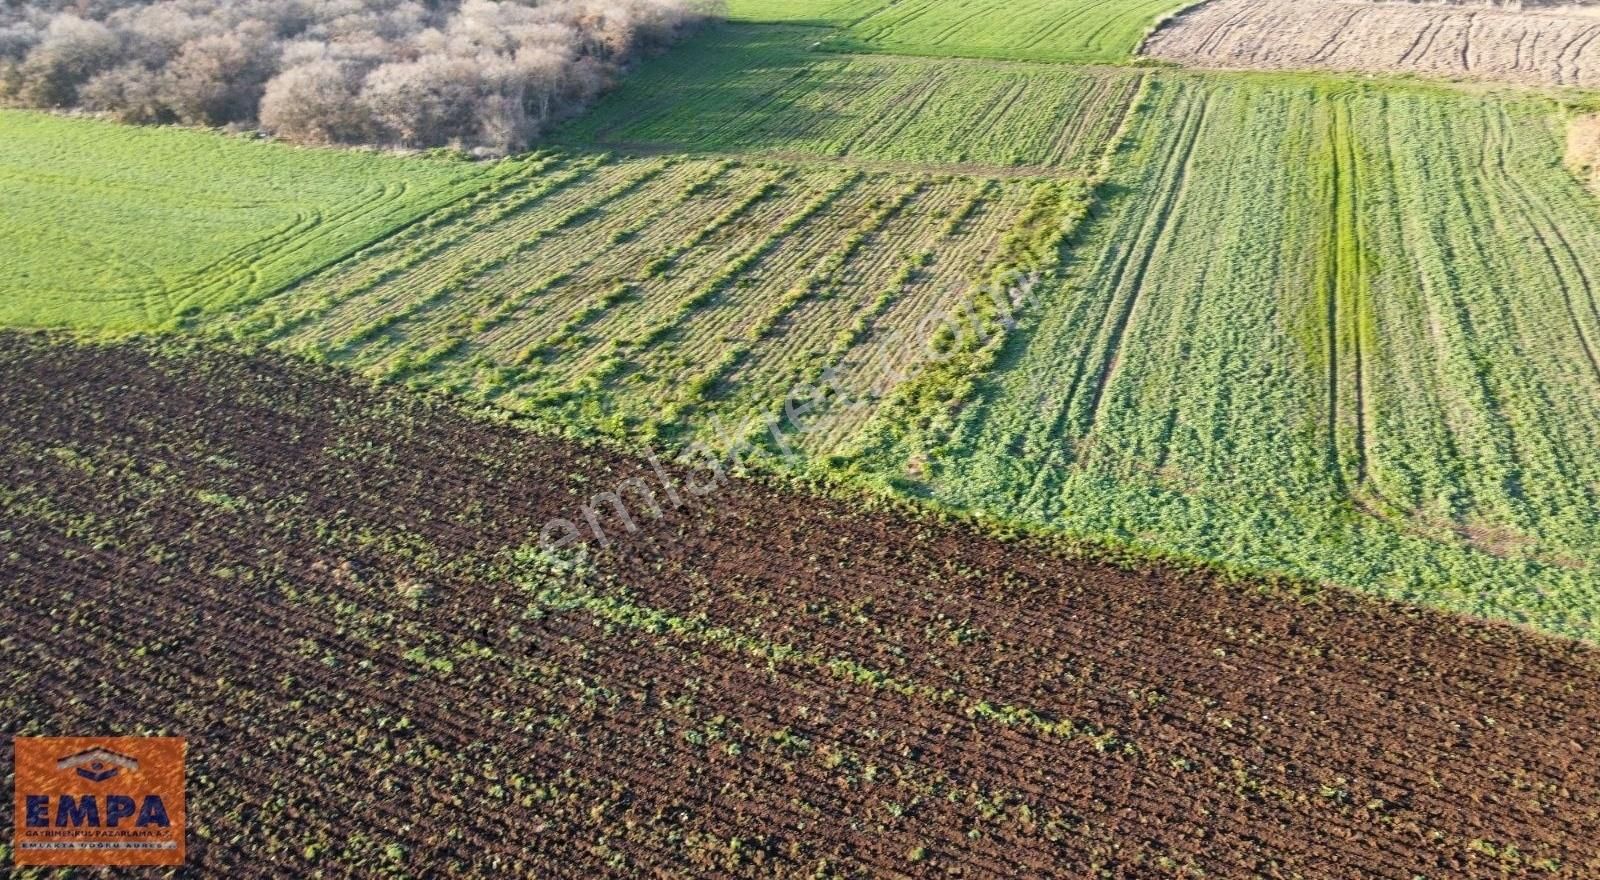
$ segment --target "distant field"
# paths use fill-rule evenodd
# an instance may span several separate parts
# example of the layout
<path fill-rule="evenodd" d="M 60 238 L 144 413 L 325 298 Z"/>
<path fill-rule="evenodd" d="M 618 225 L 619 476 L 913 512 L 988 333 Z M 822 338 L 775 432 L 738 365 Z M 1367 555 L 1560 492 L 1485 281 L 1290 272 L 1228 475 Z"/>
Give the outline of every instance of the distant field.
<path fill-rule="evenodd" d="M 942 0 L 903 0 L 874 4 L 877 8 L 852 20 L 848 28 L 826 43 L 827 48 L 840 51 L 877 51 L 886 53 L 1085 63 L 1119 63 L 1133 57 L 1144 37 L 1160 17 L 1184 5 L 1184 0 L 973 0 L 956 4 Z"/>
<path fill-rule="evenodd" d="M 869 484 L 1096 539 L 1310 578 L 1596 639 L 1600 626 L 1600 205 L 1574 174 L 1594 151 L 1568 110 L 1539 95 L 1325 76 L 1212 73 L 810 52 L 803 28 L 789 25 L 721 27 L 644 66 L 591 116 L 560 131 L 561 150 L 488 166 L 294 150 L 214 135 L 9 114 L 4 174 L 20 197 L 0 228 L 1 322 L 149 328 L 199 308 L 185 326 L 286 349 L 399 383 L 448 391 L 524 413 L 554 429 L 667 445 L 748 435 L 749 420 L 778 412 L 788 391 L 826 377 L 864 405 L 821 408 L 812 432 L 792 439 L 807 473 Z M 937 324 L 1003 269 L 1057 271 L 1009 339 L 929 366 Z"/>
<path fill-rule="evenodd" d="M 977 394 L 955 405 L 960 417 L 948 432 L 917 435 L 863 465 L 873 473 L 929 474 L 911 483 L 947 502 L 1120 540 L 1354 584 L 1396 597 L 1533 623 L 1594 639 L 1600 622 L 1600 333 L 1600 205 L 1560 164 L 1562 130 L 1555 106 L 1538 99 L 1483 100 L 1441 90 L 1362 88 L 1324 79 L 1161 78 L 1103 213 L 1076 254 L 1077 273 Z"/>
<path fill-rule="evenodd" d="M 1103 69 L 1082 70 L 1053 65 L 976 62 L 819 53 L 805 48 L 816 32 L 808 29 L 728 27 L 704 35 L 647 64 L 601 106 L 559 135 L 565 141 L 583 144 L 617 144 L 703 151 L 737 151 L 921 163 L 1056 169 L 1083 174 L 1094 168 L 1135 98 L 1141 73 L 1133 70 Z"/>
<path fill-rule="evenodd" d="M 1600 86 L 1600 18 L 1595 9 L 1564 8 L 1532 10 L 1487 8 L 1482 4 L 1426 4 L 1359 2 L 1348 0 L 1212 0 L 1176 16 L 1147 42 L 1143 51 L 1155 58 L 1203 67 L 1393 72 L 1590 88 Z"/>
<path fill-rule="evenodd" d="M 824 47 L 837 51 L 1086 63 L 1117 63 L 1130 59 L 1153 24 L 1162 16 L 1187 4 L 1185 0 L 968 0 L 957 2 L 941 0 L 731 0 L 730 17 L 741 21 L 798 23 L 843 28 L 825 38 Z"/>
<path fill-rule="evenodd" d="M 860 16 L 863 8 L 870 9 L 882 4 L 883 0 L 787 0 L 728 0 L 728 11 L 730 20 L 764 23 L 802 23 L 831 26 L 848 24 L 850 20 Z"/>
<path fill-rule="evenodd" d="M 0 190 L 5 193 L 0 222 L 0 324 L 125 329 L 157 326 L 183 310 L 204 309 L 263 296 L 434 208 L 515 171 L 517 163 L 491 166 L 324 150 L 303 150 L 185 130 L 142 128 L 14 111 L 0 111 Z"/>
<path fill-rule="evenodd" d="M 1051 180 L 995 180 L 678 158 L 618 158 L 576 155 L 550 161 L 541 173 L 441 225 L 420 225 L 266 302 L 219 316 L 218 329 L 254 340 L 268 340 L 376 375 L 449 388 L 503 405 L 639 438 L 702 428 L 711 413 L 739 420 L 778 408 L 790 386 L 830 367 L 848 368 L 860 391 L 873 390 L 874 367 L 919 357 L 921 335 L 893 344 L 887 333 L 948 309 L 993 268 L 1024 216 L 1043 217 L 1036 205 L 1069 213 L 1085 196 L 1081 184 Z M 841 436 L 869 412 L 855 410 L 828 423 Z"/>

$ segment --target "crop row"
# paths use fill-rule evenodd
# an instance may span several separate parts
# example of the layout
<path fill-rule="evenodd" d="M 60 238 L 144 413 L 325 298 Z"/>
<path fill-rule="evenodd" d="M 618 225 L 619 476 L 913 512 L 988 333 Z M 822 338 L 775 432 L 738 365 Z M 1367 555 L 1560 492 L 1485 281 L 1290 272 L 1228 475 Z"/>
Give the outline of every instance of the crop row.
<path fill-rule="evenodd" d="M 575 503 L 569 489 L 651 472 L 649 465 L 476 422 L 434 404 L 265 356 L 167 355 L 129 345 L 78 349 L 7 336 L 3 462 L 12 476 L 0 492 L 0 573 L 29 586 L 0 618 L 10 651 L 0 701 L 21 734 L 84 725 L 190 736 L 193 853 L 200 867 L 237 875 L 330 872 L 623 876 L 662 871 L 712 876 L 897 875 L 940 870 L 992 877 L 1102 870 L 1147 875 L 1274 873 L 1505 877 L 1594 870 L 1599 781 L 1582 751 L 1596 724 L 1594 652 L 1518 632 L 1329 594 L 1301 602 L 1200 577 L 1090 565 L 934 522 L 912 522 L 737 481 L 710 503 L 672 511 L 584 557 L 514 549 L 547 517 Z"/>
<path fill-rule="evenodd" d="M 560 135 L 574 144 L 655 145 L 687 150 L 884 160 L 930 165 L 964 165 L 996 170 L 1019 166 L 1046 173 L 1091 173 L 1138 90 L 1141 73 L 1128 69 L 1084 70 L 1057 66 L 818 54 L 805 48 L 815 31 L 733 29 L 698 37 L 689 48 L 650 62 L 591 114 Z"/>
<path fill-rule="evenodd" d="M 1256 83 L 1209 76 L 1155 80 L 1130 153 L 1119 159 L 1109 198 L 1073 252 L 1075 272 L 1039 293 L 1048 303 L 985 380 L 988 392 L 959 395 L 948 418 L 887 432 L 912 437 L 865 455 L 863 470 L 926 479 L 924 489 L 945 500 L 1093 535 L 1357 585 L 1387 596 L 1522 621 L 1579 636 L 1596 632 L 1594 566 L 1600 563 L 1600 298 L 1600 242 L 1580 232 L 1600 220 L 1592 195 L 1557 164 L 1561 117 L 1543 99 L 1500 100 L 1431 91 L 1362 91 L 1311 79 Z"/>
<path fill-rule="evenodd" d="M 1036 185 L 1019 181 L 765 166 L 687 158 L 598 159 L 547 157 L 527 174 L 307 280 L 269 303 L 225 316 L 216 326 L 236 336 L 264 341 L 380 377 L 466 392 L 514 409 L 541 408 L 546 415 L 567 404 L 582 425 L 615 432 L 696 432 L 708 413 L 742 414 L 779 407 L 790 386 L 832 366 L 916 360 L 920 338 L 886 336 L 889 327 L 926 335 L 918 321 L 964 296 L 1004 256 L 996 246 Z M 844 437 L 855 421 L 834 425 Z"/>
<path fill-rule="evenodd" d="M 845 5 L 849 8 L 832 14 L 848 16 L 848 25 L 823 41 L 825 47 L 843 51 L 874 51 L 924 55 L 1016 59 L 1086 63 L 1120 63 L 1132 57 L 1157 18 L 1184 5 L 1182 0 L 1105 0 L 1101 2 L 1064 3 L 1053 0 L 1022 2 L 983 0 L 956 4 L 935 0 L 906 0 L 902 2 L 864 0 Z"/>

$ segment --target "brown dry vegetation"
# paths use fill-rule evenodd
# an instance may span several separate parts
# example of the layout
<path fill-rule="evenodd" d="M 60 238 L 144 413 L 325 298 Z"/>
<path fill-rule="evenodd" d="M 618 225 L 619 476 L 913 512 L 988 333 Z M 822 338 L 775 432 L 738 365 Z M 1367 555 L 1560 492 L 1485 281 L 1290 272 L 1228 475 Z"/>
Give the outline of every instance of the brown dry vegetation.
<path fill-rule="evenodd" d="M 1226 582 L 1202 573 L 1076 561 L 1033 543 L 1005 543 L 966 527 L 875 512 L 740 480 L 674 509 L 651 465 L 471 419 L 434 402 L 350 384 L 333 373 L 265 356 L 160 353 L 133 344 L 83 349 L 13 334 L 0 337 L 0 581 L 10 587 L 0 615 L 0 713 L 8 733 L 176 731 L 190 736 L 191 871 L 212 876 L 370 875 L 455 876 L 960 876 L 1585 877 L 1600 871 L 1600 653 L 1515 629 L 1330 593 Z M 634 476 L 657 487 L 665 512 L 631 535 L 609 518 L 614 543 L 559 557 L 520 551 L 550 516 L 573 517 L 584 499 Z M 706 474 L 669 467 L 665 478 L 681 490 Z"/>
<path fill-rule="evenodd" d="M 1600 192 L 1600 112 L 1577 116 L 1569 122 L 1566 149 L 1566 163 L 1575 173 L 1587 178 Z"/>
<path fill-rule="evenodd" d="M 1600 3 L 1595 0 L 1362 0 L 1362 2 L 1378 3 L 1382 2 L 1403 5 L 1424 6 L 1433 5 L 1470 8 L 1490 8 L 1516 10 L 1543 10 L 1580 12 L 1593 7 L 1600 7 Z"/>
<path fill-rule="evenodd" d="M 1600 84 L 1600 15 L 1594 7 L 1507 8 L 1481 4 L 1366 3 L 1347 0 L 1211 0 L 1171 18 L 1146 41 L 1142 51 L 1148 56 L 1195 66 L 1225 69 L 1310 69 L 1457 77 L 1528 84 L 1594 87 Z"/>
<path fill-rule="evenodd" d="M 11 0 L 0 6 L 0 104 L 47 109 L 74 108 L 107 114 L 126 122 L 258 126 L 283 139 L 304 143 L 373 144 L 414 148 L 450 146 L 496 155 L 521 149 L 552 123 L 586 106 L 626 65 L 716 12 L 715 0 L 463 0 L 345 0 L 341 2 L 214 0 Z"/>

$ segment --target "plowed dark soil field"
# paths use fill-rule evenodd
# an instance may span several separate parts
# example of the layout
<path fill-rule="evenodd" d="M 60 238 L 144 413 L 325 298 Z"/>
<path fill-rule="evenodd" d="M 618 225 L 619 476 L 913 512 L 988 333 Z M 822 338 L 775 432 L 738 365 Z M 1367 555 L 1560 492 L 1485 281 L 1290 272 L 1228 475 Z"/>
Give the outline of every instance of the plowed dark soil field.
<path fill-rule="evenodd" d="M 655 465 L 482 421 L 426 400 L 349 383 L 324 370 L 264 356 L 161 352 L 135 344 L 79 348 L 34 336 L 0 335 L 0 718 L 9 734 L 165 733 L 189 737 L 190 868 L 207 876 L 1002 876 L 1411 877 L 1600 876 L 1600 652 L 1510 628 L 1376 603 L 1342 593 L 1227 582 L 1203 573 L 1082 561 L 1030 542 L 1004 542 L 965 526 L 906 518 L 738 479 L 697 498 L 707 472 Z M 606 512 L 609 541 L 552 553 L 535 550 L 541 528 L 633 475 L 655 486 L 661 517 L 634 503 L 637 533 Z"/>

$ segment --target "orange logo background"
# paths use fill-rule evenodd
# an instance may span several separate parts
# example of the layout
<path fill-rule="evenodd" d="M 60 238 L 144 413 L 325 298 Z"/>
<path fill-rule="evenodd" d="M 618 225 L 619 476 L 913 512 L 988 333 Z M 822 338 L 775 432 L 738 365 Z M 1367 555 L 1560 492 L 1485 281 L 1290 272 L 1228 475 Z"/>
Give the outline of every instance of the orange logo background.
<path fill-rule="evenodd" d="M 185 849 L 185 739 L 172 737 L 15 737 L 14 742 L 15 792 L 13 856 L 17 865 L 182 865 Z"/>

